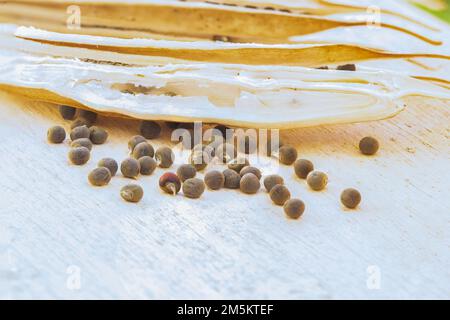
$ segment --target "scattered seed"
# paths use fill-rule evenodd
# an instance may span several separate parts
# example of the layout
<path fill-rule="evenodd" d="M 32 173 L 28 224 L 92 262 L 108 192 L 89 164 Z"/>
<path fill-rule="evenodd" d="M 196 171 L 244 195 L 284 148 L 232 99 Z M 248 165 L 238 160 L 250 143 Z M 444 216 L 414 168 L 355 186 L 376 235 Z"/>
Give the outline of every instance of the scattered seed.
<path fill-rule="evenodd" d="M 151 175 L 154 171 L 156 169 L 157 165 L 156 161 L 151 157 L 149 156 L 144 156 L 139 158 L 140 169 L 140 173 L 143 175 Z"/>
<path fill-rule="evenodd" d="M 297 219 L 301 217 L 304 212 L 305 208 L 305 206 L 304 202 L 298 199 L 291 199 L 286 201 L 283 207 L 286 214 L 289 218 L 293 219 Z"/>
<path fill-rule="evenodd" d="M 379 148 L 379 144 L 377 140 L 375 138 L 371 137 L 367 136 L 369 137 L 365 137 L 359 141 L 359 148 L 362 154 L 363 153 L 365 155 L 373 155 L 377 152 Z"/>
<path fill-rule="evenodd" d="M 161 133 L 161 127 L 157 122 L 153 121 L 143 121 L 141 122 L 140 131 L 141 135 L 147 139 L 155 139 L 159 137 Z"/>
<path fill-rule="evenodd" d="M 96 126 L 92 126 L 89 130 L 90 130 L 90 137 L 89 137 L 93 144 L 101 144 L 105 143 L 108 137 L 108 135 L 107 131 L 102 128 Z"/>
<path fill-rule="evenodd" d="M 92 124 L 96 122 L 97 118 L 97 113 L 94 112 L 89 110 L 80 110 L 79 115 L 79 117 L 88 121 L 88 122 Z"/>
<path fill-rule="evenodd" d="M 224 179 L 224 187 L 230 189 L 238 189 L 240 186 L 240 182 L 241 178 L 239 174 L 235 171 L 231 169 L 226 169 L 223 171 Z"/>
<path fill-rule="evenodd" d="M 111 175 L 111 176 L 115 176 L 118 170 L 118 166 L 117 161 L 111 158 L 104 158 L 100 160 L 97 165 L 99 167 L 104 167 L 108 169 L 110 171 Z"/>
<path fill-rule="evenodd" d="M 274 186 L 271 190 L 269 194 L 271 199 L 276 205 L 280 205 L 280 206 L 284 205 L 285 202 L 290 199 L 291 195 L 288 189 L 283 185 L 278 184 Z"/>
<path fill-rule="evenodd" d="M 215 170 L 211 170 L 213 171 L 210 171 L 205 174 L 204 181 L 207 187 L 212 190 L 218 190 L 222 188 L 224 186 L 225 178 L 222 172 Z"/>
<path fill-rule="evenodd" d="M 176 174 L 171 172 L 167 172 L 162 175 L 159 180 L 159 185 L 161 189 L 167 193 L 174 195 L 178 193 L 180 191 L 181 187 L 181 182 L 177 175 Z"/>
<path fill-rule="evenodd" d="M 131 153 L 134 150 L 135 146 L 142 142 L 147 142 L 147 141 L 144 137 L 139 135 L 134 135 L 128 142 L 128 147 Z"/>
<path fill-rule="evenodd" d="M 312 190 L 318 191 L 322 190 L 326 187 L 328 180 L 328 178 L 326 174 L 322 172 L 318 171 L 311 171 L 307 176 L 306 181 L 307 179 L 307 183 Z"/>
<path fill-rule="evenodd" d="M 190 164 L 194 166 L 197 171 L 201 171 L 206 168 L 208 164 L 210 159 L 209 159 L 207 154 L 205 152 L 201 151 L 193 151 L 190 156 L 189 160 Z"/>
<path fill-rule="evenodd" d="M 349 188 L 347 189 L 346 189 L 341 193 L 341 197 L 340 197 L 342 204 L 348 208 L 353 209 L 357 207 L 361 201 L 361 195 L 359 191 L 353 188 Z"/>
<path fill-rule="evenodd" d="M 88 121 L 88 120 L 82 118 L 78 118 L 72 122 L 70 127 L 73 129 L 77 127 L 84 126 L 90 127 L 93 124 Z"/>
<path fill-rule="evenodd" d="M 75 165 L 82 165 L 88 162 L 88 161 L 90 157 L 90 152 L 88 148 L 84 147 L 77 147 L 75 148 L 71 148 L 69 152 L 69 160 Z"/>
<path fill-rule="evenodd" d="M 196 172 L 197 172 L 194 166 L 190 164 L 182 164 L 177 170 L 177 174 L 181 181 L 183 182 L 187 180 L 188 179 L 193 178 L 196 176 Z"/>
<path fill-rule="evenodd" d="M 73 147 L 78 147 L 82 146 L 88 148 L 90 152 L 91 151 L 93 146 L 91 140 L 87 138 L 80 138 L 71 142 L 70 147 L 75 148 Z"/>
<path fill-rule="evenodd" d="M 245 167 L 250 165 L 250 164 L 247 158 L 243 157 L 238 157 L 230 162 L 229 164 L 228 162 L 228 168 L 235 171 L 235 172 L 240 173 L 241 170 Z"/>
<path fill-rule="evenodd" d="M 246 174 L 248 173 L 252 173 L 259 179 L 261 179 L 262 173 L 261 175 L 261 171 L 257 168 L 252 166 L 245 166 L 245 167 L 241 169 L 240 173 L 239 173 L 241 177 Z"/>
<path fill-rule="evenodd" d="M 89 128 L 85 125 L 76 127 L 71 131 L 70 136 L 71 140 L 73 141 L 80 138 L 88 138 L 90 137 L 90 133 Z"/>
<path fill-rule="evenodd" d="M 102 186 L 106 185 L 110 182 L 111 178 L 111 174 L 109 170 L 105 167 L 98 167 L 91 171 L 88 176 L 88 179 L 91 184 L 95 186 Z"/>
<path fill-rule="evenodd" d="M 63 119 L 68 120 L 73 120 L 76 114 L 77 109 L 76 108 L 64 105 L 62 105 L 59 107 L 59 111 Z"/>
<path fill-rule="evenodd" d="M 135 159 L 139 159 L 142 157 L 146 156 L 153 157 L 155 153 L 154 150 L 153 146 L 147 142 L 141 142 L 136 145 L 133 150 L 132 155 Z"/>
<path fill-rule="evenodd" d="M 184 196 L 189 198 L 196 199 L 200 197 L 203 193 L 205 190 L 205 186 L 204 182 L 200 179 L 196 178 L 190 178 L 186 180 L 185 180 L 182 185 L 182 189 Z"/>
<path fill-rule="evenodd" d="M 304 159 L 299 159 L 295 161 L 294 165 L 294 169 L 295 173 L 299 178 L 304 179 L 305 179 L 310 172 L 314 170 L 314 166 L 312 162 L 308 160 Z"/>
<path fill-rule="evenodd" d="M 143 189 L 139 185 L 133 184 L 129 184 L 121 188 L 120 193 L 121 196 L 125 201 L 137 203 L 138 202 L 142 199 L 143 195 Z"/>
<path fill-rule="evenodd" d="M 282 185 L 284 184 L 284 180 L 281 176 L 274 174 L 266 177 L 265 177 L 264 181 L 264 185 L 268 193 L 269 192 L 270 192 L 272 188 L 276 185 Z"/>
<path fill-rule="evenodd" d="M 252 173 L 248 173 L 241 177 L 240 184 L 240 190 L 245 193 L 248 194 L 255 194 L 260 188 L 260 182 L 258 178 L 253 174 Z"/>
<path fill-rule="evenodd" d="M 128 159 L 123 160 L 121 164 L 121 171 L 124 177 L 133 178 L 133 179 L 137 178 L 140 172 L 140 166 L 139 162 L 135 159 L 131 158 L 126 158 Z"/>
<path fill-rule="evenodd" d="M 356 71 L 356 67 L 355 64 L 346 64 L 342 65 L 339 65 L 337 68 L 337 70 L 350 71 Z"/>
<path fill-rule="evenodd" d="M 66 137 L 66 133 L 63 127 L 59 126 L 54 126 L 50 128 L 49 128 L 47 132 L 47 138 L 50 143 L 58 144 L 63 142 L 64 141 Z"/>
<path fill-rule="evenodd" d="M 173 164 L 175 157 L 175 155 L 171 149 L 172 148 L 170 148 L 166 146 L 162 146 L 164 147 L 160 147 L 156 150 L 155 157 L 159 167 L 164 168 L 168 168 Z"/>
<path fill-rule="evenodd" d="M 297 151 L 294 147 L 287 145 L 285 146 L 280 147 L 279 152 L 279 161 L 284 164 L 287 165 L 292 165 L 295 161 L 297 158 Z"/>

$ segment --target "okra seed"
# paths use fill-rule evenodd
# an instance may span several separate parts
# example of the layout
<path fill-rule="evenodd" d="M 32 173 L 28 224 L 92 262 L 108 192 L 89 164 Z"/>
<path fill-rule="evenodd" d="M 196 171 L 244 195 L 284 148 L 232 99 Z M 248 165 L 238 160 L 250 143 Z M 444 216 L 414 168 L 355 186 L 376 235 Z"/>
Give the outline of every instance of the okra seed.
<path fill-rule="evenodd" d="M 128 142 L 128 147 L 131 153 L 134 150 L 135 146 L 142 142 L 147 142 L 147 141 L 144 137 L 139 135 L 134 135 Z"/>
<path fill-rule="evenodd" d="M 322 190 L 326 187 L 328 180 L 328 178 L 326 174 L 322 172 L 318 171 L 311 171 L 307 176 L 307 183 L 312 190 L 318 191 Z"/>
<path fill-rule="evenodd" d="M 377 140 L 375 138 L 371 137 L 365 137 L 359 141 L 359 148 L 362 154 L 363 153 L 365 155 L 373 155 L 377 152 L 379 148 L 379 144 Z"/>
<path fill-rule="evenodd" d="M 128 159 L 123 160 L 121 164 L 121 171 L 124 177 L 136 179 L 134 178 L 137 178 L 140 172 L 140 166 L 139 162 L 135 159 L 131 158 L 126 158 Z"/>
<path fill-rule="evenodd" d="M 241 177 L 246 174 L 248 173 L 252 173 L 259 179 L 261 179 L 262 173 L 261 175 L 261 171 L 257 168 L 252 166 L 245 166 L 245 167 L 241 169 L 240 174 Z"/>
<path fill-rule="evenodd" d="M 160 177 L 159 181 L 159 185 L 162 190 L 167 193 L 174 195 L 178 193 L 180 191 L 181 187 L 181 182 L 177 175 L 176 174 L 171 172 L 167 172 Z"/>
<path fill-rule="evenodd" d="M 110 182 L 111 178 L 111 175 L 110 170 L 104 167 L 98 167 L 91 171 L 88 176 L 88 179 L 91 184 L 95 186 L 102 186 L 106 185 Z"/>
<path fill-rule="evenodd" d="M 291 195 L 288 189 L 283 185 L 275 185 L 271 190 L 269 194 L 271 199 L 276 205 L 280 205 L 280 206 L 284 205 L 285 202 L 290 199 Z"/>
<path fill-rule="evenodd" d="M 279 148 L 279 161 L 284 164 L 287 165 L 292 165 L 295 161 L 297 158 L 297 151 L 294 147 L 287 145 Z"/>
<path fill-rule="evenodd" d="M 141 135 L 147 139 L 155 139 L 159 137 L 161 132 L 161 127 L 157 122 L 153 121 L 143 121 L 141 122 L 140 131 Z"/>
<path fill-rule="evenodd" d="M 80 138 L 89 138 L 90 136 L 90 132 L 89 128 L 85 125 L 77 127 L 76 127 L 71 131 L 70 136 L 71 140 L 73 141 Z"/>
<path fill-rule="evenodd" d="M 133 184 L 129 184 L 121 188 L 120 194 L 121 196 L 125 201 L 137 203 L 138 202 L 143 198 L 143 189 L 139 185 Z"/>
<path fill-rule="evenodd" d="M 68 120 L 73 120 L 76 114 L 77 109 L 76 108 L 64 105 L 62 105 L 59 107 L 59 111 L 63 119 Z"/>
<path fill-rule="evenodd" d="M 196 178 L 189 178 L 183 182 L 182 189 L 184 196 L 189 198 L 196 199 L 200 197 L 203 193 L 205 190 L 205 186 L 204 182 L 200 179 Z"/>
<path fill-rule="evenodd" d="M 266 188 L 267 192 L 270 192 L 272 188 L 276 185 L 282 185 L 284 184 L 284 180 L 281 176 L 274 174 L 266 177 L 265 178 L 263 184 L 264 182 L 264 187 Z"/>
<path fill-rule="evenodd" d="M 66 137 L 66 133 L 63 127 L 59 126 L 54 126 L 50 128 L 49 128 L 47 132 L 47 138 L 50 143 L 58 144 L 63 142 L 64 141 Z"/>
<path fill-rule="evenodd" d="M 154 171 L 156 169 L 157 165 L 156 161 L 151 157 L 149 156 L 144 156 L 139 158 L 140 172 L 143 175 L 151 175 Z"/>
<path fill-rule="evenodd" d="M 90 130 L 90 137 L 89 137 L 93 144 L 101 144 L 105 143 L 108 137 L 108 135 L 107 131 L 102 128 L 96 126 L 92 126 L 89 130 Z"/>
<path fill-rule="evenodd" d="M 357 207 L 361 201 L 361 195 L 359 191 L 353 188 L 349 188 L 347 189 L 346 189 L 341 193 L 341 197 L 340 197 L 342 204 L 348 208 L 353 209 Z"/>
<path fill-rule="evenodd" d="M 90 152 L 91 151 L 93 146 L 91 140 L 87 138 L 80 138 L 71 142 L 70 147 L 75 148 L 73 147 L 78 147 L 82 146 L 88 148 Z"/>
<path fill-rule="evenodd" d="M 69 160 L 75 165 L 82 165 L 88 162 L 88 161 L 90 157 L 90 150 L 85 147 L 75 147 L 77 148 L 72 148 L 69 152 Z"/>
<path fill-rule="evenodd" d="M 314 166 L 312 162 L 308 160 L 304 159 L 299 159 L 295 161 L 294 165 L 294 169 L 295 173 L 299 178 L 304 179 L 305 179 L 310 172 L 314 170 Z"/>
<path fill-rule="evenodd" d="M 132 156 L 136 159 L 140 159 L 141 157 L 146 156 L 153 157 L 155 153 L 154 150 L 153 146 L 147 142 L 141 142 L 135 146 L 132 152 Z"/>
<path fill-rule="evenodd" d="M 118 164 L 115 159 L 109 158 L 104 158 L 100 160 L 97 165 L 99 167 L 104 167 L 108 169 L 110 171 L 111 175 L 111 176 L 115 176 L 118 170 Z"/>
<path fill-rule="evenodd" d="M 260 188 L 260 182 L 258 178 L 252 173 L 248 173 L 241 177 L 240 184 L 240 190 L 245 193 L 248 194 L 255 194 Z"/>
<path fill-rule="evenodd" d="M 73 129 L 77 127 L 84 126 L 90 127 L 93 124 L 88 121 L 88 120 L 81 118 L 76 118 L 71 124 L 70 128 Z"/>
<path fill-rule="evenodd" d="M 296 219 L 300 218 L 303 214 L 305 209 L 305 205 L 304 202 L 298 199 L 291 199 L 286 201 L 283 207 L 285 213 L 288 217 L 292 219 Z"/>
<path fill-rule="evenodd" d="M 204 179 L 206 185 L 209 189 L 214 190 L 218 190 L 220 189 L 224 186 L 225 178 L 222 172 L 215 170 L 213 170 L 206 173 Z"/>
<path fill-rule="evenodd" d="M 175 158 L 175 154 L 173 152 L 169 147 L 165 146 L 158 148 L 155 153 L 155 157 L 159 167 L 164 168 L 169 168 L 173 163 Z"/>
<path fill-rule="evenodd" d="M 92 124 L 96 122 L 97 118 L 97 113 L 94 112 L 89 110 L 80 110 L 79 115 L 79 117 L 88 121 L 88 122 Z"/>
<path fill-rule="evenodd" d="M 182 164 L 177 170 L 177 174 L 181 181 L 183 182 L 187 180 L 188 179 L 193 178 L 196 176 L 196 172 L 197 172 L 194 166 L 190 164 Z"/>
<path fill-rule="evenodd" d="M 247 158 L 243 157 L 238 157 L 230 162 L 229 164 L 228 162 L 228 168 L 235 171 L 235 172 L 240 173 L 240 172 L 244 167 L 249 166 L 249 162 Z"/>
<path fill-rule="evenodd" d="M 224 187 L 230 189 L 239 189 L 240 185 L 241 176 L 235 171 L 231 169 L 226 169 L 223 171 L 224 179 Z"/>

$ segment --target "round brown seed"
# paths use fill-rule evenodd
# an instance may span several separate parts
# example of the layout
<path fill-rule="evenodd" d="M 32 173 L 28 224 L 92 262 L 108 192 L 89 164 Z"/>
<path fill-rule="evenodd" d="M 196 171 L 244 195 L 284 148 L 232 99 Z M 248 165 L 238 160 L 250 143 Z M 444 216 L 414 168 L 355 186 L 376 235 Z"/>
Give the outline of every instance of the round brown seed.
<path fill-rule="evenodd" d="M 81 118 L 76 118 L 71 124 L 71 129 L 73 129 L 77 127 L 84 126 L 90 127 L 93 124 L 88 121 L 88 120 Z"/>
<path fill-rule="evenodd" d="M 193 178 L 196 176 L 196 172 L 197 172 L 194 166 L 190 164 L 182 164 L 177 170 L 177 174 L 181 181 L 183 182 L 187 180 L 188 179 Z"/>
<path fill-rule="evenodd" d="M 155 157 L 159 167 L 164 168 L 169 168 L 173 163 L 175 159 L 175 155 L 171 149 L 172 148 L 166 147 L 168 146 L 164 146 L 158 148 L 155 153 Z"/>
<path fill-rule="evenodd" d="M 222 188 L 224 186 L 225 178 L 222 172 L 215 170 L 213 170 L 206 173 L 204 179 L 205 183 L 209 189 L 214 190 L 218 190 Z"/>
<path fill-rule="evenodd" d="M 282 185 L 284 184 L 284 180 L 281 176 L 274 174 L 266 177 L 265 178 L 263 184 L 264 182 L 264 187 L 266 188 L 267 192 L 271 192 L 269 191 L 276 185 Z"/>
<path fill-rule="evenodd" d="M 70 147 L 75 148 L 73 147 L 78 147 L 82 146 L 87 148 L 91 151 L 93 146 L 91 140 L 87 138 L 80 138 L 71 142 Z"/>
<path fill-rule="evenodd" d="M 98 167 L 91 171 L 88 176 L 88 179 L 91 184 L 95 186 L 102 186 L 106 185 L 110 182 L 111 178 L 111 175 L 110 170 L 104 167 Z"/>
<path fill-rule="evenodd" d="M 261 175 L 261 171 L 257 168 L 252 166 L 245 166 L 245 167 L 241 169 L 240 174 L 241 177 L 246 174 L 248 173 L 252 173 L 259 179 L 261 179 L 262 173 Z"/>
<path fill-rule="evenodd" d="M 69 160 L 70 160 L 72 164 L 78 165 L 82 165 L 88 162 L 88 161 L 90 157 L 90 150 L 85 147 L 78 147 L 70 149 L 69 154 Z"/>
<path fill-rule="evenodd" d="M 137 178 L 140 172 L 140 166 L 139 162 L 135 159 L 131 158 L 126 158 L 128 159 L 123 160 L 121 164 L 121 170 L 123 177 L 134 178 L 132 179 Z"/>
<path fill-rule="evenodd" d="M 47 138 L 50 143 L 58 144 L 63 142 L 64 141 L 66 137 L 66 133 L 63 127 L 59 126 L 54 126 L 50 128 L 49 128 L 47 132 Z"/>
<path fill-rule="evenodd" d="M 295 161 L 294 165 L 294 169 L 295 173 L 299 178 L 304 179 L 305 179 L 310 172 L 314 170 L 314 166 L 312 162 L 308 160 L 304 159 L 299 159 Z"/>
<path fill-rule="evenodd" d="M 154 150 L 153 146 L 147 142 L 140 142 L 142 143 L 138 143 L 134 148 L 132 152 L 132 156 L 136 159 L 138 159 L 145 156 L 153 157 L 155 153 Z"/>
<path fill-rule="evenodd" d="M 240 186 L 240 182 L 241 178 L 239 174 L 235 171 L 230 169 L 226 169 L 223 171 L 224 179 L 224 187 L 230 189 L 238 189 Z"/>
<path fill-rule="evenodd" d="M 89 138 L 90 136 L 90 132 L 89 128 L 85 125 L 76 127 L 71 131 L 70 136 L 71 140 L 73 141 L 77 139 L 84 138 Z"/>
<path fill-rule="evenodd" d="M 194 166 L 197 171 L 201 171 L 206 168 L 210 160 L 206 152 L 200 151 L 193 151 L 190 156 L 189 160 L 190 164 Z"/>
<path fill-rule="evenodd" d="M 153 121 L 142 121 L 140 127 L 140 131 L 141 135 L 147 139 L 155 139 L 159 137 L 161 132 L 161 127 L 157 122 Z"/>
<path fill-rule="evenodd" d="M 284 205 L 285 202 L 290 199 L 291 195 L 288 189 L 283 185 L 275 185 L 271 190 L 269 194 L 271 199 L 276 205 L 280 205 L 280 206 Z"/>
<path fill-rule="evenodd" d="M 128 147 L 131 152 L 133 151 L 136 145 L 142 142 L 147 142 L 147 141 L 144 137 L 139 135 L 134 135 L 128 142 Z"/>
<path fill-rule="evenodd" d="M 260 182 L 258 178 L 253 174 L 252 173 L 248 173 L 241 177 L 240 184 L 240 190 L 245 193 L 248 194 L 253 194 L 257 193 L 260 188 Z"/>
<path fill-rule="evenodd" d="M 318 191 L 322 190 L 326 187 L 328 180 L 328 178 L 326 174 L 322 172 L 318 171 L 313 171 L 308 174 L 306 179 L 308 184 L 310 188 L 316 191 Z"/>
<path fill-rule="evenodd" d="M 89 137 L 93 144 L 101 144 L 105 143 L 108 137 L 108 134 L 106 130 L 97 126 L 93 126 L 89 129 L 90 131 L 90 137 Z"/>
<path fill-rule="evenodd" d="M 176 174 L 171 172 L 167 172 L 160 177 L 159 181 L 159 185 L 162 190 L 167 193 L 174 195 L 178 193 L 180 191 L 181 187 L 181 182 L 177 175 Z"/>
<path fill-rule="evenodd" d="M 79 117 L 84 119 L 88 121 L 89 123 L 94 124 L 97 119 L 97 113 L 94 112 L 89 110 L 85 110 L 81 109 L 79 112 Z"/>
<path fill-rule="evenodd" d="M 64 105 L 60 105 L 62 106 L 59 106 L 59 111 L 63 119 L 68 120 L 73 120 L 76 114 L 77 109 L 76 108 Z"/>
<path fill-rule="evenodd" d="M 294 163 L 297 158 L 298 154 L 296 149 L 294 147 L 287 145 L 283 146 L 282 145 L 279 149 L 279 161 L 284 164 L 286 165 L 290 165 Z"/>
<path fill-rule="evenodd" d="M 100 160 L 97 165 L 99 167 L 104 167 L 108 169 L 110 171 L 111 175 L 111 176 L 115 176 L 118 170 L 118 166 L 117 161 L 111 158 L 104 158 Z"/>
<path fill-rule="evenodd" d="M 359 141 L 359 148 L 362 154 L 363 153 L 365 155 L 373 155 L 377 152 L 379 148 L 379 144 L 377 140 L 375 138 L 371 137 L 365 137 Z"/>
<path fill-rule="evenodd" d="M 286 201 L 283 207 L 286 214 L 289 218 L 293 219 L 297 219 L 301 217 L 304 212 L 305 208 L 305 206 L 304 202 L 298 199 L 291 199 Z"/>
<path fill-rule="evenodd" d="M 129 184 L 121 188 L 120 193 L 121 196 L 125 201 L 137 203 L 138 202 L 143 198 L 143 193 L 144 195 L 143 189 L 139 185 L 133 184 Z"/>
<path fill-rule="evenodd" d="M 245 167 L 250 165 L 248 159 L 244 157 L 238 157 L 229 163 L 228 164 L 228 168 L 235 171 L 235 172 L 240 173 L 241 170 Z"/>
<path fill-rule="evenodd" d="M 140 169 L 140 173 L 143 175 L 151 175 L 155 170 L 157 166 L 157 165 L 156 161 L 152 158 L 148 156 L 144 156 L 139 158 Z"/>
<path fill-rule="evenodd" d="M 361 195 L 359 191 L 353 188 L 349 188 L 347 189 L 346 189 L 341 193 L 341 197 L 340 197 L 342 204 L 348 208 L 353 209 L 357 207 L 361 201 Z"/>
<path fill-rule="evenodd" d="M 200 179 L 196 178 L 190 178 L 183 182 L 182 189 L 184 196 L 189 198 L 196 199 L 200 197 L 203 193 L 205 190 L 205 186 L 204 182 Z"/>

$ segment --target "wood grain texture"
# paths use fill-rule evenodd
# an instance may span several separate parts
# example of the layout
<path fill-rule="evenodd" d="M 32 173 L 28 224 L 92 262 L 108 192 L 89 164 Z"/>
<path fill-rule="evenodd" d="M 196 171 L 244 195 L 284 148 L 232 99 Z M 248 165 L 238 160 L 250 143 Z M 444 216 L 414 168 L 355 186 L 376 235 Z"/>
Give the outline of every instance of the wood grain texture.
<path fill-rule="evenodd" d="M 98 123 L 111 133 L 107 144 L 94 147 L 90 162 L 82 167 L 71 166 L 67 161 L 68 141 L 61 145 L 49 145 L 46 141 L 46 129 L 55 124 L 70 124 L 61 120 L 54 106 L 0 93 L 0 282 L 0 298 L 288 298 L 345 298 L 450 298 L 450 110 L 448 102 L 415 98 L 410 100 L 405 111 L 393 119 L 370 123 L 299 129 L 282 132 L 283 140 L 298 147 L 300 156 L 312 160 L 317 168 L 328 173 L 330 182 L 326 191 L 310 192 L 304 182 L 294 177 L 292 167 L 279 167 L 294 197 L 301 197 L 308 207 L 301 221 L 290 221 L 285 218 L 281 208 L 273 205 L 264 190 L 251 197 L 232 190 L 206 191 L 200 201 L 160 194 L 156 181 L 163 171 L 159 169 L 151 176 L 138 179 L 145 192 L 143 201 L 137 205 L 123 202 L 119 196 L 119 188 L 129 181 L 118 174 L 107 187 L 95 188 L 88 185 L 87 175 L 101 157 L 112 156 L 119 161 L 127 156 L 126 140 L 138 130 L 137 121 L 101 117 Z M 339 193 L 346 187 L 356 187 L 362 192 L 363 202 L 357 211 L 344 210 L 339 203 Z M 357 143 L 365 135 L 377 136 L 382 148 L 374 158 L 358 154 Z M 377 290 L 368 289 L 368 266 L 376 266 L 380 270 L 381 287 Z M 80 269 L 81 288 L 74 290 L 67 286 L 71 265 Z M 272 161 L 262 166 L 264 175 L 278 170 Z M 177 153 L 177 165 L 187 156 Z M 167 139 L 156 140 L 154 144 L 168 143 Z"/>

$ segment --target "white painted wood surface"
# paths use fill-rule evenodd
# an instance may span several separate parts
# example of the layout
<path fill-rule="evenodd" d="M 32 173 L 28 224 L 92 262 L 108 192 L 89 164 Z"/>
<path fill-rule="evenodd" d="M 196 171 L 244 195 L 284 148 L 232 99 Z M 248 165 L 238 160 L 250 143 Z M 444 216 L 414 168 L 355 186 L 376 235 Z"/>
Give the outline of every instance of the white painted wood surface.
<path fill-rule="evenodd" d="M 232 190 L 206 191 L 201 200 L 189 200 L 180 195 L 173 197 L 161 194 L 156 182 L 163 171 L 159 169 L 151 176 L 138 179 L 145 192 L 144 200 L 137 205 L 123 202 L 119 196 L 119 188 L 129 181 L 119 175 L 105 188 L 92 188 L 87 181 L 87 174 L 103 156 L 112 156 L 119 161 L 127 156 L 126 140 L 137 132 L 138 121 L 100 118 L 98 123 L 111 133 L 107 144 L 94 147 L 90 162 L 81 168 L 69 165 L 67 159 L 68 143 L 50 146 L 46 141 L 46 131 L 49 126 L 62 123 L 68 128 L 69 123 L 61 120 L 53 105 L 28 101 L 0 92 L 0 298 L 308 298 L 450 298 L 450 106 L 443 101 L 416 99 L 409 101 L 407 110 L 390 120 L 369 123 L 291 130 L 282 133 L 283 140 L 297 146 L 301 157 L 311 159 L 319 169 L 328 173 L 330 182 L 326 192 L 310 192 L 304 182 L 294 178 L 292 167 L 279 168 L 294 196 L 303 198 L 308 208 L 300 221 L 290 221 L 285 218 L 281 208 L 272 205 L 265 191 L 251 197 Z M 363 201 L 358 211 L 343 210 L 339 202 L 340 190 L 353 186 L 362 191 Z M 379 138 L 381 149 L 376 157 L 365 157 L 358 153 L 356 144 L 365 134 Z M 80 276 L 79 289 L 76 280 L 77 270 Z M 381 287 L 375 288 L 378 274 Z M 268 174 L 271 166 L 265 166 L 264 173 Z M 157 139 L 156 145 L 168 142 Z"/>

